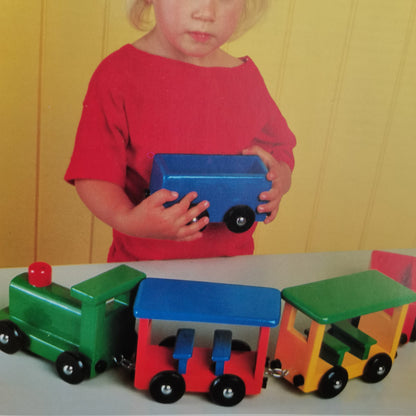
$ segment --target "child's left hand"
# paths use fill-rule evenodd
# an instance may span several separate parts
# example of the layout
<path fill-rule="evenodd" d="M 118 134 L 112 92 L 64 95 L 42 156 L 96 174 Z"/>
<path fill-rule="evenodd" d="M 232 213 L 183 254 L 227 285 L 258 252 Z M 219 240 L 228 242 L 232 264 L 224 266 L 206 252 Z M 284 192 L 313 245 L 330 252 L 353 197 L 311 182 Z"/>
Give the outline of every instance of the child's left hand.
<path fill-rule="evenodd" d="M 258 205 L 257 210 L 260 213 L 270 213 L 264 221 L 265 225 L 271 222 L 276 218 L 282 196 L 290 190 L 292 171 L 286 163 L 277 161 L 274 156 L 259 146 L 255 145 L 242 151 L 243 155 L 258 155 L 266 166 L 268 170 L 266 177 L 268 180 L 272 181 L 272 186 L 270 190 L 263 192 L 259 195 L 259 200 L 268 202 Z"/>

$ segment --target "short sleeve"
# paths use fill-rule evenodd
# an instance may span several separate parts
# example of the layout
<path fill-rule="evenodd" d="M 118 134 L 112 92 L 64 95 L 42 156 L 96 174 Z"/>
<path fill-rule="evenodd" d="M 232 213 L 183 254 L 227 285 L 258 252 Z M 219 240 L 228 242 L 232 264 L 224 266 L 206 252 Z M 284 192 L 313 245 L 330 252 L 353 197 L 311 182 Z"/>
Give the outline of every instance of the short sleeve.
<path fill-rule="evenodd" d="M 274 156 L 276 160 L 285 162 L 293 172 L 294 166 L 294 160 L 293 149 L 296 144 L 296 140 L 295 136 L 289 127 L 285 119 L 270 96 L 269 102 L 266 108 L 267 113 L 266 122 L 259 135 L 253 140 L 252 144 L 259 145 Z"/>
<path fill-rule="evenodd" d="M 76 179 L 96 179 L 111 182 L 124 188 L 126 179 L 126 148 L 128 144 L 128 131 L 124 106 L 123 92 L 119 85 L 120 74 L 105 70 L 105 68 L 99 67 L 91 79 L 86 96 L 84 100 L 82 113 L 76 136 L 74 148 L 70 163 L 65 176 L 65 180 L 73 184 Z"/>

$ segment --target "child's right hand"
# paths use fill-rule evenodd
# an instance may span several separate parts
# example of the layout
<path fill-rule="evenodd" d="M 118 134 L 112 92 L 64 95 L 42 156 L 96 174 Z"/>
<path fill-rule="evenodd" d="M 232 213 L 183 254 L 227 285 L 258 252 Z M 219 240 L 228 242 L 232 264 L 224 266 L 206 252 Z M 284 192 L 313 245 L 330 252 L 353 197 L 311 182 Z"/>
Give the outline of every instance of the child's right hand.
<path fill-rule="evenodd" d="M 194 206 L 190 207 L 192 202 L 197 196 L 197 192 L 190 192 L 177 203 L 168 208 L 163 207 L 165 203 L 178 199 L 178 193 L 163 189 L 159 190 L 145 199 L 136 206 L 132 203 L 122 188 L 115 184 L 105 181 L 85 179 L 76 180 L 76 189 L 81 199 L 95 216 L 116 230 L 127 235 L 140 238 L 165 239 L 180 241 L 192 241 L 202 237 L 201 230 L 210 222 L 207 216 L 194 220 L 209 207 L 208 201 L 203 201 Z"/>
<path fill-rule="evenodd" d="M 196 218 L 209 207 L 208 201 L 202 201 L 196 205 L 191 207 L 192 202 L 197 196 L 197 192 L 190 192 L 178 202 L 167 208 L 164 207 L 164 203 L 173 201 L 178 198 L 177 192 L 161 189 L 152 194 L 131 210 L 126 215 L 124 221 L 129 224 L 128 228 L 131 230 L 138 230 L 137 235 L 129 234 L 143 238 L 166 239 L 180 241 L 191 241 L 202 237 L 201 230 L 209 223 L 209 219 L 206 215 L 199 219 Z"/>

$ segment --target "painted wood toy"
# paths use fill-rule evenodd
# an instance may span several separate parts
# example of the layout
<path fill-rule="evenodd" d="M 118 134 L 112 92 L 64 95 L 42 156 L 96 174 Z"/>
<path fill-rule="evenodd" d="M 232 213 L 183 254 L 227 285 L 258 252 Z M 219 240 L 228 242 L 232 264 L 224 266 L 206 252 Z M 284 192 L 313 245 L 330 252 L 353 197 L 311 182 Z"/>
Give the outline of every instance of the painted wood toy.
<path fill-rule="evenodd" d="M 163 188 L 178 192 L 178 201 L 191 191 L 196 191 L 198 196 L 194 203 L 208 200 L 211 206 L 202 214 L 209 216 L 210 222 L 224 222 L 229 230 L 236 233 L 248 231 L 256 221 L 263 221 L 268 214 L 256 212 L 260 201 L 259 196 L 261 192 L 270 190 L 271 182 L 266 179 L 267 168 L 258 156 L 250 155 L 213 155 L 191 154 L 156 154 L 154 158 L 150 182 L 150 194 Z"/>
<path fill-rule="evenodd" d="M 243 285 L 147 277 L 141 272 L 126 265 L 122 265 L 77 284 L 69 289 L 52 282 L 52 269 L 47 263 L 33 263 L 27 272 L 16 276 L 9 285 L 9 306 L 0 311 L 0 350 L 11 355 L 23 349 L 54 362 L 59 376 L 68 383 L 77 384 L 118 364 L 135 370 L 134 386 L 140 390 L 149 390 L 155 400 L 162 403 L 172 403 L 180 399 L 185 392 L 207 392 L 214 403 L 224 406 L 234 406 L 247 395 L 259 394 L 266 385 L 267 375 L 283 378 L 307 394 L 315 391 L 323 398 L 335 397 L 344 389 L 349 379 L 361 376 L 366 381 L 372 383 L 380 381 L 389 373 L 396 355 L 409 305 L 416 302 L 416 292 L 375 269 L 278 290 L 274 288 Z M 281 298 L 285 301 L 274 357 L 270 364 L 267 356 L 270 332 L 280 322 Z M 158 342 L 154 341 L 154 322 L 178 325 L 176 331 Z M 235 336 L 235 329 L 250 328 L 257 332 L 256 345 L 251 345 L 244 339 Z M 200 345 L 197 338 L 200 332 L 209 335 L 209 341 Z M 403 259 L 397 270 L 407 269 L 407 259 Z M 375 253 L 373 265 L 379 264 L 379 259 Z M 138 319 L 137 335 L 134 328 Z"/>

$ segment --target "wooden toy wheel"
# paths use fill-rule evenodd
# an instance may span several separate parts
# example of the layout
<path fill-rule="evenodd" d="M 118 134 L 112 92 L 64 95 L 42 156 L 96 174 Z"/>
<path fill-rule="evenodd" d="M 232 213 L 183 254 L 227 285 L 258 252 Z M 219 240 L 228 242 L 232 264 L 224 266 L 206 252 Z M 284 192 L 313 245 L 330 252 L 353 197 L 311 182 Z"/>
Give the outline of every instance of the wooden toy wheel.
<path fill-rule="evenodd" d="M 409 341 L 411 342 L 415 342 L 416 340 L 416 319 L 414 323 L 414 324 L 410 337 Z"/>
<path fill-rule="evenodd" d="M 23 348 L 27 340 L 27 338 L 23 332 L 19 329 L 17 325 L 12 322 L 8 320 L 0 321 L 0 350 L 8 354 L 13 354 Z"/>
<path fill-rule="evenodd" d="M 75 353 L 66 351 L 60 354 L 57 359 L 56 364 L 57 371 L 59 375 L 62 379 L 68 383 L 73 384 L 78 384 L 84 380 L 87 376 L 89 371 L 88 370 L 87 359 L 79 353 Z"/>
<path fill-rule="evenodd" d="M 213 401 L 217 404 L 223 406 L 233 406 L 239 403 L 245 396 L 245 385 L 243 381 L 238 376 L 226 374 L 216 378 L 212 383 L 210 387 L 210 395 Z"/>
<path fill-rule="evenodd" d="M 183 395 L 186 387 L 185 382 L 182 376 L 176 372 L 172 371 L 165 371 L 159 373 L 154 376 L 150 383 L 149 389 L 150 393 L 154 400 L 160 403 L 173 403 L 180 399 Z"/>
<path fill-rule="evenodd" d="M 370 383 L 375 383 L 380 381 L 386 377 L 391 369 L 392 365 L 392 360 L 388 354 L 383 353 L 379 353 L 372 357 L 367 363 L 364 369 L 363 376 L 363 380 Z"/>
<path fill-rule="evenodd" d="M 255 219 L 255 214 L 253 210 L 249 206 L 243 205 L 238 205 L 240 206 L 235 206 L 229 209 L 224 216 L 224 221 L 226 225 L 229 230 L 235 233 L 241 233 L 249 230 L 254 223 Z"/>
<path fill-rule="evenodd" d="M 400 337 L 399 344 L 399 345 L 403 345 L 407 343 L 409 341 L 408 338 L 407 334 L 403 333 L 402 333 Z"/>
<path fill-rule="evenodd" d="M 163 339 L 158 345 L 170 348 L 174 348 L 176 340 L 176 335 L 172 335 Z"/>
<path fill-rule="evenodd" d="M 323 398 L 331 398 L 337 396 L 345 387 L 348 381 L 348 372 L 344 368 L 339 366 L 335 366 L 326 372 L 322 377 L 319 383 L 318 390 L 318 394 Z"/>
<path fill-rule="evenodd" d="M 251 349 L 250 345 L 246 342 L 242 340 L 238 339 L 233 339 L 231 345 L 231 350 L 234 351 L 251 351 Z"/>

